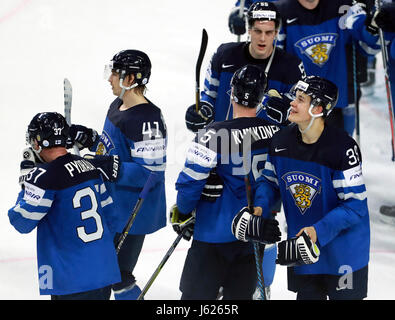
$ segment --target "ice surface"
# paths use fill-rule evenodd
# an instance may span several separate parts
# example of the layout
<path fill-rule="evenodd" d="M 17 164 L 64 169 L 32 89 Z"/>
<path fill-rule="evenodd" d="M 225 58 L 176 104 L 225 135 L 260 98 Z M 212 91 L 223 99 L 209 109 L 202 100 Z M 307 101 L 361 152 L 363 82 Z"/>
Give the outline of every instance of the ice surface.
<path fill-rule="evenodd" d="M 167 182 L 167 203 L 170 207 L 175 201 L 174 183 L 183 164 L 186 145 L 192 137 L 185 127 L 184 120 L 185 108 L 194 102 L 194 70 L 200 44 L 202 28 L 206 28 L 209 36 L 208 48 L 202 67 L 202 80 L 211 55 L 220 43 L 237 40 L 228 30 L 227 18 L 234 1 L 216 0 L 183 1 L 179 0 L 166 1 L 86 0 L 2 0 L 0 10 L 0 63 L 1 67 L 0 92 L 0 135 L 2 139 L 1 173 L 0 234 L 0 299 L 49 299 L 45 296 L 39 296 L 37 274 L 35 232 L 25 235 L 18 234 L 9 223 L 6 211 L 14 204 L 19 188 L 18 181 L 21 152 L 24 146 L 26 125 L 37 112 L 48 111 L 63 112 L 63 80 L 66 76 L 73 85 L 72 122 L 81 124 L 101 130 L 108 107 L 113 98 L 109 85 L 103 78 L 103 69 L 115 53 L 123 49 L 135 48 L 146 51 L 152 60 L 153 68 L 147 96 L 162 109 L 167 123 L 169 136 Z M 361 103 L 361 147 L 363 155 L 363 170 L 367 187 L 371 220 L 371 260 L 369 268 L 369 299 L 395 299 L 395 226 L 388 225 L 380 221 L 378 211 L 381 204 L 395 204 L 395 163 L 391 161 L 390 136 L 388 114 L 381 62 L 379 56 L 374 96 L 364 97 Z M 185 256 L 190 243 L 183 240 L 173 254 L 146 295 L 146 299 L 180 299 L 178 287 Z M 176 237 L 171 227 L 167 227 L 147 237 L 135 272 L 139 285 L 143 287 Z M 278 267 L 272 287 L 272 300 L 294 299 L 296 295 L 286 290 L 286 269 Z"/>

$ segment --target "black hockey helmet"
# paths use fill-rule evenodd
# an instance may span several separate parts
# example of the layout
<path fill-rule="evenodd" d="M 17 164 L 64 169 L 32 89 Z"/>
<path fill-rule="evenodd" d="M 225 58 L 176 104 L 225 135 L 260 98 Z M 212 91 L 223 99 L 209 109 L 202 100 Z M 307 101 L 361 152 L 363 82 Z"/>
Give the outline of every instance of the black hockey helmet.
<path fill-rule="evenodd" d="M 123 78 L 127 75 L 132 74 L 135 76 L 135 80 L 138 85 L 144 85 L 148 83 L 151 73 L 151 69 L 152 65 L 148 55 L 141 51 L 129 49 L 121 51 L 114 56 L 111 61 L 110 69 L 120 73 L 120 77 Z"/>
<path fill-rule="evenodd" d="M 246 65 L 235 72 L 231 80 L 231 90 L 232 88 L 231 98 L 237 103 L 249 108 L 254 108 L 258 106 L 262 101 L 266 90 L 267 84 L 267 78 L 265 72 L 256 65 Z"/>
<path fill-rule="evenodd" d="M 280 30 L 281 21 L 281 17 L 279 12 L 276 6 L 273 2 L 266 2 L 262 1 L 260 2 L 256 2 L 252 4 L 249 8 L 247 13 L 247 17 L 249 28 L 251 28 L 256 20 L 265 21 L 263 20 L 274 21 L 275 23 L 275 28 Z"/>
<path fill-rule="evenodd" d="M 33 146 L 35 140 L 37 142 L 40 148 L 45 148 L 56 147 L 60 146 L 64 147 L 69 134 L 69 127 L 64 117 L 60 114 L 56 112 L 43 112 L 35 115 L 28 126 L 26 135 L 26 139 L 29 144 Z"/>
<path fill-rule="evenodd" d="M 297 90 L 300 90 L 311 97 L 311 106 L 322 106 L 323 108 L 322 114 L 325 118 L 335 106 L 338 100 L 338 89 L 336 85 L 332 82 L 324 78 L 317 76 L 307 76 L 305 79 L 301 80 L 293 87 L 292 92 L 295 94 Z"/>

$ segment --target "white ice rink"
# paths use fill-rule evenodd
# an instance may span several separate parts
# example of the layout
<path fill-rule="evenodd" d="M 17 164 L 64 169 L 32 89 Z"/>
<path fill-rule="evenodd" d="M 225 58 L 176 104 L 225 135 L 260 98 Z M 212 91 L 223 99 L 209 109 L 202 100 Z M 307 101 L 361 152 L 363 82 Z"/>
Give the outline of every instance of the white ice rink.
<path fill-rule="evenodd" d="M 36 113 L 44 111 L 55 111 L 63 113 L 63 80 L 66 76 L 73 85 L 72 122 L 92 127 L 101 132 L 107 109 L 113 98 L 109 83 L 103 79 L 103 69 L 115 53 L 123 49 L 139 49 L 148 53 L 153 64 L 147 97 L 162 109 L 167 124 L 169 138 L 166 180 L 167 190 L 167 203 L 169 207 L 175 202 L 174 184 L 183 164 L 186 145 L 192 137 L 185 127 L 184 118 L 186 108 L 194 102 L 194 71 L 203 27 L 208 31 L 209 43 L 202 69 L 202 79 L 211 55 L 219 44 L 237 39 L 228 31 L 227 18 L 235 0 L 202 0 L 196 1 L 168 0 L 135 1 L 117 0 L 1 0 L 0 9 L 0 135 L 2 144 L 0 162 L 1 173 L 0 194 L 0 299 L 49 299 L 39 295 L 37 273 L 35 232 L 25 235 L 18 234 L 8 222 L 7 210 L 14 204 L 19 188 L 18 180 L 21 152 L 25 145 L 25 130 L 30 120 Z M 395 163 L 391 161 L 390 133 L 381 60 L 379 55 L 374 96 L 364 97 L 361 103 L 361 146 L 363 157 L 363 170 L 367 187 L 371 221 L 371 258 L 369 268 L 369 286 L 368 299 L 395 299 L 395 225 L 387 225 L 380 220 L 378 211 L 381 204 L 395 204 Z M 190 243 L 183 240 L 179 245 L 146 295 L 147 300 L 177 300 L 180 296 L 178 285 L 185 256 Z M 173 229 L 169 225 L 160 231 L 147 237 L 135 273 L 139 286 L 143 287 L 175 238 Z M 286 269 L 278 266 L 272 289 L 272 300 L 292 300 L 296 295 L 286 290 Z"/>

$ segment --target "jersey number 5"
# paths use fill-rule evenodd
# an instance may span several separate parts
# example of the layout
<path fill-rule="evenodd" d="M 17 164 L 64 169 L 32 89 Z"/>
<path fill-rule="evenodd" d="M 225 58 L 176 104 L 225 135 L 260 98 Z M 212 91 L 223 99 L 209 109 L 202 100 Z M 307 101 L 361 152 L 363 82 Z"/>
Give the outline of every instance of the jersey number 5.
<path fill-rule="evenodd" d="M 81 226 L 77 228 L 77 233 L 79 238 L 85 243 L 89 242 L 94 241 L 101 238 L 103 233 L 103 228 L 102 221 L 100 215 L 97 211 L 98 205 L 95 193 L 91 188 L 87 187 L 77 191 L 73 198 L 73 207 L 78 210 L 81 206 L 81 199 L 85 197 L 89 197 L 91 202 L 91 209 L 84 211 L 80 212 L 82 220 L 93 218 L 96 224 L 96 231 L 91 233 L 86 233 L 85 227 Z"/>

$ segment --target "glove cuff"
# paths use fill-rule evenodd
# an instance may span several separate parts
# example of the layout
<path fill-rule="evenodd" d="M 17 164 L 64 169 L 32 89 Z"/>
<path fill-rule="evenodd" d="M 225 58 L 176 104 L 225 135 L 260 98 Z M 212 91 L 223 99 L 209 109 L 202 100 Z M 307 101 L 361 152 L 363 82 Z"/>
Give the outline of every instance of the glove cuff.
<path fill-rule="evenodd" d="M 300 256 L 304 264 L 311 264 L 316 263 L 319 259 L 320 251 L 317 245 L 313 243 L 309 237 L 306 232 L 303 232 L 301 236 L 297 238 L 296 243 Z"/>

